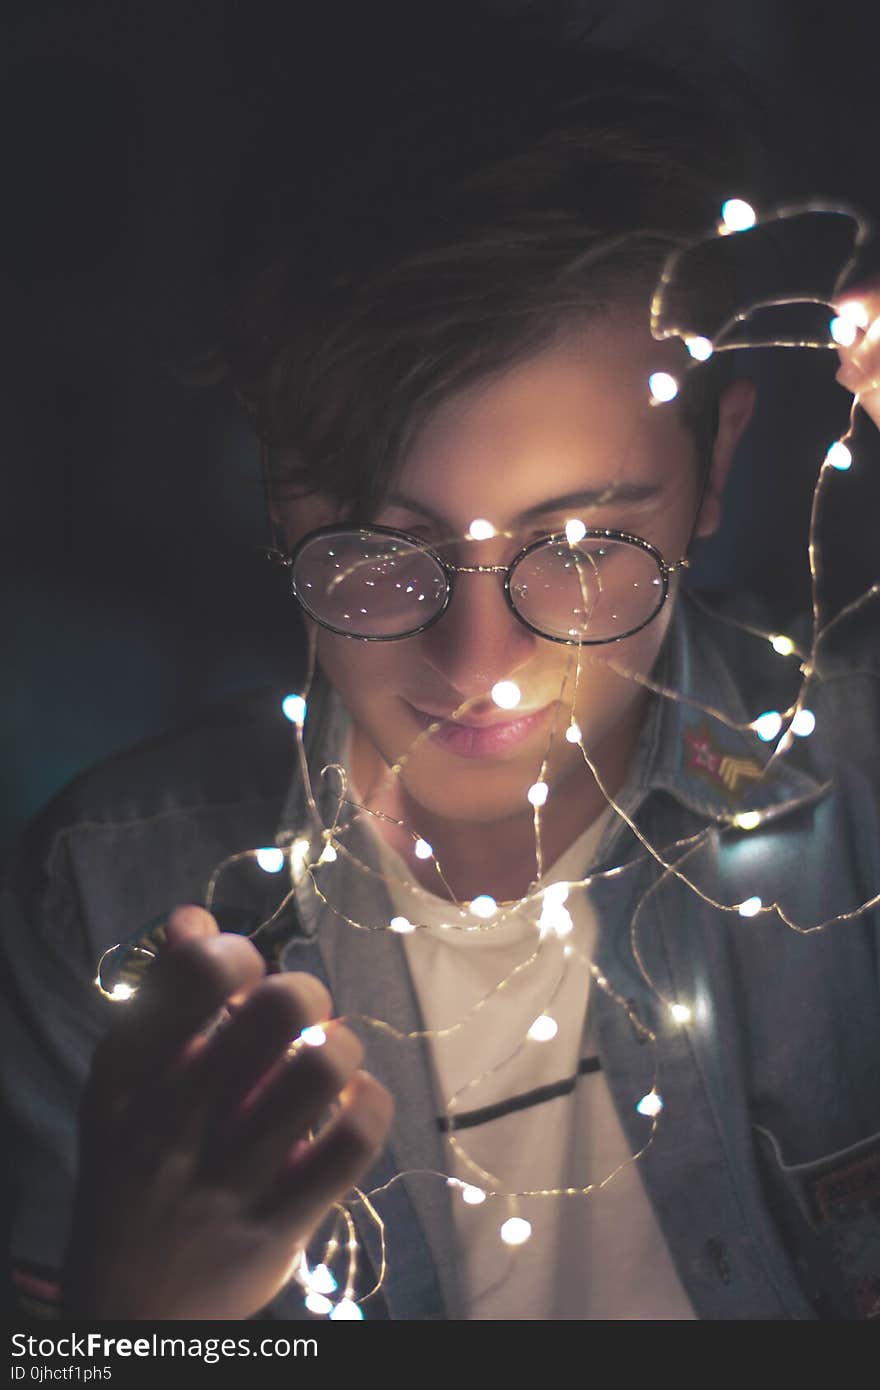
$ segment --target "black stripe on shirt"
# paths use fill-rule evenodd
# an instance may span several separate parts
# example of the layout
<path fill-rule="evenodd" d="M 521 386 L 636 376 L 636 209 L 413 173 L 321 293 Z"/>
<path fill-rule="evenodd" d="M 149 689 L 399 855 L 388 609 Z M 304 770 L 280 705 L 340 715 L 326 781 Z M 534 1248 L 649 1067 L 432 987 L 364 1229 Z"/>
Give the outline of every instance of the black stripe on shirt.
<path fill-rule="evenodd" d="M 438 1117 L 437 1124 L 440 1133 L 447 1133 L 484 1124 L 509 1114 L 529 1108 L 570 1093 L 574 1090 L 579 1075 L 601 1071 L 601 1063 L 597 1056 L 582 1058 L 578 1065 L 577 1074 L 555 1083 L 551 1083 L 496 1103 L 456 1115 Z"/>

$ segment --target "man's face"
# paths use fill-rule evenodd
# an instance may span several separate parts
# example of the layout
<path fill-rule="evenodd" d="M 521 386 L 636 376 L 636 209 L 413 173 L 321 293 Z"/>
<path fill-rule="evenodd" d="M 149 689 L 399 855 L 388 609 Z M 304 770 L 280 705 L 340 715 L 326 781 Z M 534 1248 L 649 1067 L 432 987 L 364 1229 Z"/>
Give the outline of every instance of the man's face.
<path fill-rule="evenodd" d="M 682 559 L 695 524 L 699 487 L 695 446 L 674 405 L 651 406 L 646 381 L 652 370 L 681 368 L 680 347 L 656 344 L 645 329 L 625 317 L 614 324 L 602 322 L 442 403 L 414 441 L 390 497 L 374 520 L 434 543 L 456 565 L 506 565 L 522 546 L 579 518 L 587 527 L 614 528 L 646 539 L 671 565 Z M 451 604 L 438 622 L 422 633 L 397 641 L 364 643 L 316 628 L 318 660 L 353 717 L 360 779 L 402 763 L 400 776 L 408 801 L 435 817 L 486 823 L 529 812 L 527 789 L 540 778 L 549 784 L 551 797 L 587 776 L 582 752 L 563 735 L 572 721 L 579 725 L 586 750 L 599 765 L 619 763 L 622 740 L 631 745 L 641 717 L 645 689 L 633 677 L 650 673 L 673 613 L 677 575 L 665 607 L 642 631 L 615 643 L 577 648 L 538 637 L 519 622 L 505 600 L 502 575 L 457 575 Z M 705 535 L 718 524 L 718 492 L 735 441 L 724 409 L 714 474 L 697 530 Z M 315 498 L 287 504 L 281 514 L 289 543 L 335 517 Z M 516 710 L 499 709 L 489 693 L 499 681 L 514 681 L 522 695 Z M 498 534 L 487 541 L 464 539 L 476 518 L 490 521 Z M 457 710 L 459 719 L 426 736 L 430 718 L 451 720 Z"/>

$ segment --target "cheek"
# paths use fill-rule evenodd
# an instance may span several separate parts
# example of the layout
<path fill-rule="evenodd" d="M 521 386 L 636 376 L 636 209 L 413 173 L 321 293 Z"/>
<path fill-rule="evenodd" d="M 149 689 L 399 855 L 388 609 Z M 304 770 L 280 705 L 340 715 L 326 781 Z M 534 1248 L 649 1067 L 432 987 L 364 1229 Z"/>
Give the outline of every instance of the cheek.
<path fill-rule="evenodd" d="M 654 621 L 633 637 L 607 647 L 586 648 L 582 657 L 577 706 L 581 712 L 606 713 L 610 724 L 617 720 L 645 690 L 642 678 L 649 677 L 662 645 L 673 614 L 674 600 L 671 595 L 664 608 Z"/>
<path fill-rule="evenodd" d="M 317 659 L 326 677 L 341 697 L 355 719 L 370 710 L 381 718 L 381 709 L 388 704 L 388 696 L 395 694 L 400 687 L 400 680 L 407 666 L 406 655 L 401 649 L 406 643 L 363 642 L 339 636 L 319 628 L 316 639 Z"/>

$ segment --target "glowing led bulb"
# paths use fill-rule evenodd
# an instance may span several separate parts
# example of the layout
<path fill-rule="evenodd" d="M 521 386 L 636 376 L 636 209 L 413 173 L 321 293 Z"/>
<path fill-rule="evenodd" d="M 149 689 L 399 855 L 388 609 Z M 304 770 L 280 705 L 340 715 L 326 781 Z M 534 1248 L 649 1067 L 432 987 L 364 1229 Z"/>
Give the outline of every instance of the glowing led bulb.
<path fill-rule="evenodd" d="M 305 1306 L 309 1311 L 318 1315 L 325 1315 L 332 1314 L 333 1309 L 333 1305 L 329 1299 L 323 1294 L 316 1292 L 310 1292 L 305 1299 Z"/>
<path fill-rule="evenodd" d="M 401 934 L 406 934 L 415 930 L 414 924 L 406 917 L 401 915 L 393 917 L 390 922 L 390 929 Z"/>
<path fill-rule="evenodd" d="M 299 880 L 306 870 L 311 846 L 308 839 L 302 837 L 295 840 L 291 847 L 292 870 L 294 878 Z"/>
<path fill-rule="evenodd" d="M 461 1196 L 463 1201 L 469 1205 L 481 1205 L 486 1199 L 486 1194 L 483 1189 L 475 1185 L 469 1184 L 464 1184 L 461 1189 Z"/>
<path fill-rule="evenodd" d="M 494 703 L 503 709 L 514 709 L 519 705 L 521 698 L 521 692 L 518 686 L 512 681 L 503 680 L 498 682 L 492 687 L 491 696 Z"/>
<path fill-rule="evenodd" d="M 777 737 L 782 728 L 782 718 L 778 711 L 765 711 L 754 721 L 752 727 L 760 740 L 767 742 L 771 742 Z"/>
<path fill-rule="evenodd" d="M 658 1115 L 663 1108 L 663 1101 L 661 1096 L 654 1089 L 641 1098 L 636 1107 L 638 1113 L 651 1117 Z"/>
<path fill-rule="evenodd" d="M 281 848 L 271 847 L 257 849 L 256 858 L 259 867 L 264 871 L 272 874 L 280 872 L 284 865 L 285 857 Z"/>
<path fill-rule="evenodd" d="M 852 454 L 848 447 L 841 441 L 835 441 L 829 448 L 825 457 L 825 462 L 840 471 L 847 471 L 852 466 Z"/>
<path fill-rule="evenodd" d="M 503 1242 L 509 1245 L 516 1246 L 522 1244 L 529 1239 L 532 1230 L 530 1222 L 521 1217 L 511 1217 L 503 1223 L 500 1229 L 500 1235 Z"/>
<path fill-rule="evenodd" d="M 655 372 L 650 375 L 648 381 L 650 392 L 655 403 L 665 403 L 674 399 L 678 393 L 678 384 L 675 378 L 666 372 Z"/>
<path fill-rule="evenodd" d="M 785 656 L 790 655 L 794 652 L 795 648 L 793 641 L 787 636 L 780 634 L 771 636 L 770 643 L 774 650 L 778 653 Z"/>
<path fill-rule="evenodd" d="M 711 357 L 714 351 L 713 346 L 710 340 L 701 336 L 692 336 L 685 339 L 685 344 L 689 353 L 695 360 L 704 361 Z"/>
<path fill-rule="evenodd" d="M 301 695 L 290 694 L 282 701 L 282 711 L 286 718 L 300 727 L 304 724 L 307 707 L 305 699 Z"/>
<path fill-rule="evenodd" d="M 527 1032 L 527 1036 L 534 1041 L 548 1041 L 555 1037 L 558 1031 L 558 1024 L 550 1015 L 542 1014 L 535 1019 Z"/>
<path fill-rule="evenodd" d="M 324 1045 L 328 1039 L 325 1030 L 319 1025 L 313 1025 L 307 1027 L 302 1030 L 299 1036 L 302 1042 L 311 1047 L 316 1047 Z"/>
<path fill-rule="evenodd" d="M 131 998 L 135 991 L 131 986 L 124 982 L 117 982 L 109 992 L 110 996 L 113 1001 L 122 1002 Z"/>
<path fill-rule="evenodd" d="M 363 1320 L 363 1313 L 360 1307 L 353 1301 L 349 1299 L 343 1299 L 330 1311 L 330 1320 Z"/>
<path fill-rule="evenodd" d="M 670 1006 L 670 1011 L 675 1021 L 679 1023 L 686 1023 L 691 1020 L 692 1014 L 690 1008 L 680 1003 L 676 1003 Z"/>
<path fill-rule="evenodd" d="M 762 900 L 759 896 L 752 896 L 739 904 L 738 909 L 739 915 L 748 918 L 756 916 L 761 910 L 763 905 Z"/>
<path fill-rule="evenodd" d="M 576 723 L 572 722 L 566 730 L 565 735 L 566 741 L 573 744 L 579 743 L 582 737 L 581 729 Z"/>
<path fill-rule="evenodd" d="M 855 300 L 838 304 L 838 313 L 840 318 L 852 323 L 858 328 L 867 329 L 870 321 L 868 310 L 864 304 Z"/>
<path fill-rule="evenodd" d="M 470 911 L 475 915 L 486 920 L 493 915 L 497 910 L 497 904 L 495 899 L 491 895 L 481 894 L 471 901 L 470 906 Z"/>
<path fill-rule="evenodd" d="M 307 1273 L 306 1277 L 309 1289 L 317 1293 L 326 1295 L 335 1292 L 338 1286 L 335 1277 L 325 1264 L 320 1264 Z"/>
<path fill-rule="evenodd" d="M 468 536 L 474 540 L 485 540 L 493 538 L 496 534 L 495 528 L 491 522 L 485 519 L 479 518 L 471 521 L 468 531 Z"/>
<path fill-rule="evenodd" d="M 549 792 L 549 787 L 547 783 L 543 781 L 538 781 L 529 787 L 527 794 L 527 798 L 532 806 L 538 807 L 546 803 Z"/>
<path fill-rule="evenodd" d="M 567 901 L 570 886 L 568 882 L 564 881 L 559 881 L 546 886 L 543 891 L 543 897 L 545 904 L 560 905 Z"/>
<path fill-rule="evenodd" d="M 564 527 L 566 539 L 570 545 L 575 545 L 586 536 L 586 527 L 582 521 L 578 519 L 568 519 Z"/>
<path fill-rule="evenodd" d="M 740 829 L 747 830 L 753 829 L 759 825 L 761 820 L 760 814 L 755 811 L 741 812 L 734 816 L 733 821 L 734 826 Z"/>
<path fill-rule="evenodd" d="M 734 232 L 747 230 L 756 224 L 757 218 L 755 211 L 749 203 L 741 199 L 734 198 L 726 201 L 721 208 L 722 222 L 722 230 L 728 232 Z"/>
<path fill-rule="evenodd" d="M 546 936 L 552 934 L 560 938 L 569 935 L 573 929 L 573 923 L 570 912 L 564 905 L 556 903 L 545 904 L 539 922 L 540 932 L 542 939 Z"/>
<path fill-rule="evenodd" d="M 790 727 L 793 733 L 799 737 L 807 737 L 812 734 L 816 725 L 816 721 L 814 713 L 809 708 L 803 708 L 795 714 Z"/>
<path fill-rule="evenodd" d="M 416 857 L 423 860 L 430 859 L 433 855 L 433 847 L 425 840 L 419 837 L 414 846 L 414 852 Z"/>
<path fill-rule="evenodd" d="M 832 339 L 838 344 L 845 347 L 849 347 L 855 342 L 858 330 L 856 324 L 851 320 L 842 316 L 831 318 L 829 329 Z"/>

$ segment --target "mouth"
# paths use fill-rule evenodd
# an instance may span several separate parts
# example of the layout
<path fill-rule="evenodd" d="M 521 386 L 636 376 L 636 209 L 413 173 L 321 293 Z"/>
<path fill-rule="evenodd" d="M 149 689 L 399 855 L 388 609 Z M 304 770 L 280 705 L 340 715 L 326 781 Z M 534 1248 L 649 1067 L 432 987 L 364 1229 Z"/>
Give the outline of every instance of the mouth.
<path fill-rule="evenodd" d="M 537 711 L 511 719 L 507 719 L 469 723 L 464 720 L 452 720 L 428 713 L 406 702 L 414 718 L 424 731 L 436 725 L 430 737 L 432 743 L 455 755 L 470 758 L 488 758 L 504 754 L 523 744 L 546 723 L 552 709 L 550 704 Z"/>

